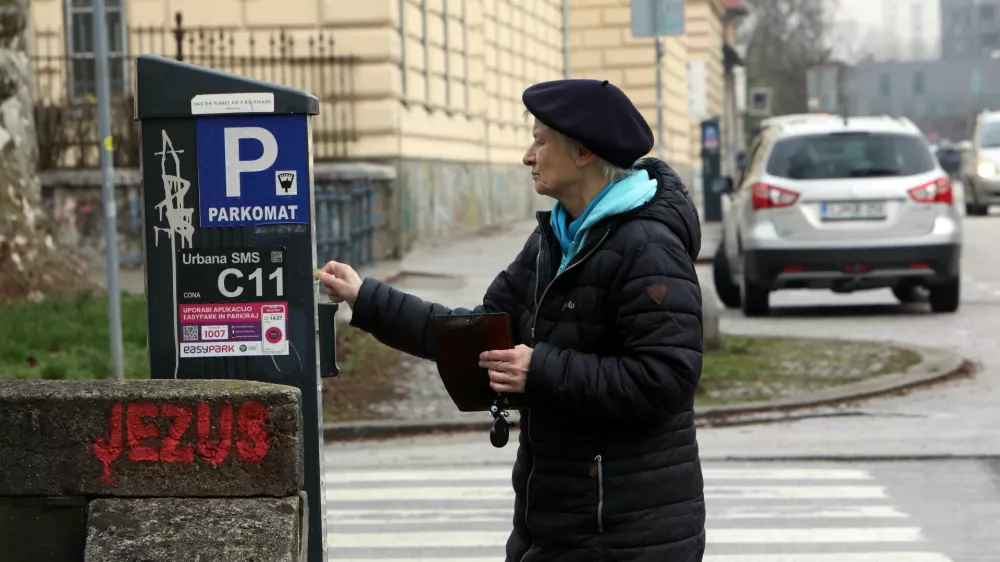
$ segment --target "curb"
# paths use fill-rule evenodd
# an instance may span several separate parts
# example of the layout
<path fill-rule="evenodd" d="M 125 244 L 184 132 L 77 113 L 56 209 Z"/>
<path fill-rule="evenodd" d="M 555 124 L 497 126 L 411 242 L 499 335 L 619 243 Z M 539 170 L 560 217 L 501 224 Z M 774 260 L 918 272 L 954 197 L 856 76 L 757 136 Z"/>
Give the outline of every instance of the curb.
<path fill-rule="evenodd" d="M 922 356 L 923 360 L 906 372 L 889 374 L 855 383 L 770 402 L 751 402 L 720 406 L 706 407 L 696 411 L 696 427 L 714 427 L 774 423 L 819 416 L 853 415 L 849 411 L 796 416 L 795 412 L 827 406 L 841 406 L 848 403 L 878 397 L 902 394 L 911 390 L 971 375 L 975 368 L 973 363 L 949 351 L 935 348 L 924 348 L 892 343 L 897 347 L 914 351 Z M 380 420 L 323 424 L 323 435 L 325 443 L 364 440 L 374 440 L 480 431 L 489 432 L 493 419 L 484 411 L 482 420 Z M 518 419 L 514 415 L 507 420 L 512 427 L 518 427 Z"/>

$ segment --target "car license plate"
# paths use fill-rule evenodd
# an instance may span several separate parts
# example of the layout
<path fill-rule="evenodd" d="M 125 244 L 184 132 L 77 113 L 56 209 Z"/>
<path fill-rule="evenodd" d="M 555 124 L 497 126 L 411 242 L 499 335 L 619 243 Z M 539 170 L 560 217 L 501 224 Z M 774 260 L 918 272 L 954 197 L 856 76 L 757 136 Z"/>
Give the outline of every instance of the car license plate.
<path fill-rule="evenodd" d="M 885 202 L 877 201 L 879 202 L 839 202 L 823 203 L 821 206 L 821 218 L 824 220 L 878 220 L 886 218 Z"/>

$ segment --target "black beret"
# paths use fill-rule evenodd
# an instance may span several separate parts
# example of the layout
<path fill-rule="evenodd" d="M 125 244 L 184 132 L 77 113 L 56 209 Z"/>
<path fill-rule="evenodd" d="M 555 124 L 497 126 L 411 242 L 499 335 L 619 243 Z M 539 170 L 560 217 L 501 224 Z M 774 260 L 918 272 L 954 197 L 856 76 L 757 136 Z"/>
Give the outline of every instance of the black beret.
<path fill-rule="evenodd" d="M 653 133 L 641 114 L 624 92 L 606 80 L 580 79 L 566 79 L 538 83 L 525 90 L 522 96 L 523 104 L 533 116 L 548 127 L 578 141 L 596 155 L 621 168 L 629 168 L 652 149 L 654 141 Z"/>

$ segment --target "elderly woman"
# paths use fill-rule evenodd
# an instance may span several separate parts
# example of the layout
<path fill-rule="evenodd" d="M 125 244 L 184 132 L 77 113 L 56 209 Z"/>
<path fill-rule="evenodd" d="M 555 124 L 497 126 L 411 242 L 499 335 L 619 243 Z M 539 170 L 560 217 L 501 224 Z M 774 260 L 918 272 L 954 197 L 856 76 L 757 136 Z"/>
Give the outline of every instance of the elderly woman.
<path fill-rule="evenodd" d="M 513 263 L 496 277 L 476 311 L 509 313 L 516 347 L 483 353 L 480 365 L 487 369 L 494 391 L 517 397 L 522 425 L 512 483 L 516 493 L 513 529 L 507 543 L 507 562 L 689 562 L 702 560 L 705 542 L 703 482 L 694 425 L 693 403 L 702 365 L 701 294 L 693 262 L 701 244 L 698 215 L 678 176 L 664 161 L 643 158 L 653 147 L 652 131 L 624 92 L 604 80 L 561 80 L 533 85 L 521 98 L 533 119 L 533 141 L 523 158 L 537 191 L 556 200 L 551 212 L 538 212 L 539 224 Z M 331 297 L 348 303 L 353 309 L 352 324 L 398 350 L 434 359 L 433 315 L 471 312 L 426 302 L 372 279 L 363 280 L 347 265 L 331 261 L 319 276 Z"/>

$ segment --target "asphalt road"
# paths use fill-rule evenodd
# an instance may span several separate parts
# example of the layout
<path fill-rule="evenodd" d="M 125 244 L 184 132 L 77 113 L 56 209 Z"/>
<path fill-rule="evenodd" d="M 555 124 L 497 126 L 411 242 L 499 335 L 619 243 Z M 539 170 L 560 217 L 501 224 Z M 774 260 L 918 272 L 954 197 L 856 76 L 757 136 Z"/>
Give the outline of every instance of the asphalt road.
<path fill-rule="evenodd" d="M 727 333 L 843 338 L 895 342 L 951 349 L 981 366 L 971 378 L 939 385 L 894 398 L 867 401 L 846 409 L 855 416 L 819 417 L 790 424 L 717 429 L 702 432 L 700 438 L 703 451 L 712 458 L 790 456 L 921 457 L 955 455 L 1000 455 L 1000 355 L 996 353 L 1000 329 L 1000 255 L 996 254 L 1000 237 L 1000 216 L 966 217 L 962 267 L 962 305 L 956 314 L 933 314 L 924 302 L 901 306 L 888 289 L 841 296 L 821 291 L 788 291 L 773 294 L 774 311 L 770 317 L 747 319 L 737 311 L 723 311 L 722 330 Z M 702 283 L 711 288 L 710 268 L 702 268 Z"/>
<path fill-rule="evenodd" d="M 932 314 L 925 304 L 899 305 L 889 290 L 847 295 L 806 291 L 782 292 L 773 296 L 774 313 L 768 318 L 746 319 L 736 311 L 723 312 L 722 329 L 727 333 L 828 337 L 890 341 L 950 349 L 980 364 L 973 376 L 895 397 L 867 401 L 840 409 L 838 417 L 819 409 L 813 417 L 793 422 L 700 430 L 699 439 L 705 464 L 708 505 L 708 562 L 1000 562 L 1000 398 L 1000 360 L 996 344 L 1000 331 L 1000 216 L 966 218 L 961 309 L 956 314 Z M 509 471 L 515 447 L 493 450 L 485 434 L 332 445 L 327 448 L 328 543 L 332 560 L 500 562 L 512 512 Z M 701 267 L 702 283 L 711 288 L 710 268 Z M 823 462 L 806 462 L 805 457 L 828 459 Z"/>

